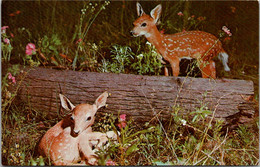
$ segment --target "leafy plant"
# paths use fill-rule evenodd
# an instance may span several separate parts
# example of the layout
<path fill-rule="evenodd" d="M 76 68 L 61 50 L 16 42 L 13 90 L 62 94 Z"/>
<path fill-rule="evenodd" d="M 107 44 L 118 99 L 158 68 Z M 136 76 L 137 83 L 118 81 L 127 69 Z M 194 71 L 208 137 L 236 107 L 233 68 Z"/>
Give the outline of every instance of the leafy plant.
<path fill-rule="evenodd" d="M 62 58 L 59 54 L 59 48 L 62 44 L 60 39 L 59 38 L 57 34 L 52 34 L 51 38 L 46 35 L 38 41 L 39 51 L 40 56 L 44 58 L 48 61 L 49 61 L 57 66 L 62 63 Z"/>
<path fill-rule="evenodd" d="M 142 53 L 136 56 L 136 60 L 131 66 L 131 67 L 135 72 L 137 69 L 137 74 L 145 75 L 146 74 L 152 74 L 159 75 L 163 66 L 160 60 L 158 60 L 162 58 L 161 57 L 156 51 L 155 47 L 150 44 L 152 43 L 146 42 L 146 46 L 147 50 L 146 52 L 142 52 Z"/>
<path fill-rule="evenodd" d="M 128 68 L 131 62 L 131 59 L 133 59 L 133 54 L 134 54 L 131 49 L 131 48 L 127 46 L 113 45 L 111 51 L 111 56 L 112 62 L 110 62 L 107 60 L 103 59 L 102 61 L 102 65 L 99 69 L 99 71 L 104 72 L 122 73 L 126 73 L 127 71 L 126 72 L 127 66 Z"/>
<path fill-rule="evenodd" d="M 5 26 L 1 28 L 1 45 L 2 55 L 2 59 L 7 62 L 10 61 L 11 53 L 13 49 L 12 45 L 11 44 L 12 40 L 9 35 L 8 36 L 6 32 L 9 27 L 7 26 Z"/>

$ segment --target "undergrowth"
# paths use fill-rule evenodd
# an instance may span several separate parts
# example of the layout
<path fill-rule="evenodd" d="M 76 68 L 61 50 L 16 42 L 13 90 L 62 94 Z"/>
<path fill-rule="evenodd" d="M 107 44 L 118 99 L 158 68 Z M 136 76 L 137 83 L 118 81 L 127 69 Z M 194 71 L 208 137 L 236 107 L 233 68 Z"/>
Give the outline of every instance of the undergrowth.
<path fill-rule="evenodd" d="M 222 129 L 224 122 L 221 120 L 211 121 L 213 111 L 205 110 L 195 110 L 189 114 L 184 115 L 178 112 L 179 109 L 172 107 L 171 116 L 172 121 L 169 127 L 169 120 L 163 120 L 159 117 L 155 117 L 156 121 L 143 123 L 137 123 L 128 115 L 118 113 L 118 115 L 104 114 L 98 118 L 92 128 L 96 131 L 105 132 L 112 130 L 119 134 L 118 142 L 111 142 L 109 146 L 102 148 L 96 153 L 99 157 L 99 165 L 259 165 L 259 151 L 258 147 L 259 141 L 259 120 L 256 119 L 251 125 L 241 125 L 236 129 L 231 131 Z M 12 105 L 9 109 L 4 111 L 2 115 L 2 161 L 3 165 L 51 165 L 51 162 L 37 154 L 37 144 L 44 133 L 59 120 L 57 119 L 49 120 L 45 120 L 46 116 L 39 113 L 26 104 L 20 106 Z M 193 116 L 197 116 L 195 120 Z"/>

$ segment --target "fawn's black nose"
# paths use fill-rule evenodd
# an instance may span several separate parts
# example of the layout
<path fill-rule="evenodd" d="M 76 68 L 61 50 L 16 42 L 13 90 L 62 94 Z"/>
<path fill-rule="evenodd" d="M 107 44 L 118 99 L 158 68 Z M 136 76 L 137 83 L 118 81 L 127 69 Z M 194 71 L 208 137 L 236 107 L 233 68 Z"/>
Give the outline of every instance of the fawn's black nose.
<path fill-rule="evenodd" d="M 132 29 L 130 32 L 131 37 L 132 36 L 134 36 L 134 31 Z"/>
<path fill-rule="evenodd" d="M 74 131 L 76 130 L 73 131 L 75 135 L 78 135 L 80 131 Z"/>

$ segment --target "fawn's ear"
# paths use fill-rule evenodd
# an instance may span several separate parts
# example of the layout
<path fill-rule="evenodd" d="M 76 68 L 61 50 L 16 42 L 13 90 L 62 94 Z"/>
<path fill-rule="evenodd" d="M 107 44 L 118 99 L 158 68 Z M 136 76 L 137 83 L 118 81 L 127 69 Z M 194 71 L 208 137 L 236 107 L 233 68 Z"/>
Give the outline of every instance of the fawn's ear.
<path fill-rule="evenodd" d="M 106 105 L 107 97 L 108 97 L 108 93 L 106 92 L 103 93 L 96 99 L 95 104 L 97 108 L 98 109 Z"/>
<path fill-rule="evenodd" d="M 68 111 L 72 111 L 75 107 L 70 101 L 68 98 L 61 94 L 59 94 L 61 102 L 62 107 Z"/>
<path fill-rule="evenodd" d="M 145 13 L 140 3 L 137 2 L 136 5 L 137 10 L 137 14 L 138 16 L 142 16 L 144 13 L 145 15 Z"/>
<path fill-rule="evenodd" d="M 162 8 L 161 4 L 157 5 L 150 13 L 151 17 L 154 19 L 154 23 L 156 24 L 160 17 Z"/>

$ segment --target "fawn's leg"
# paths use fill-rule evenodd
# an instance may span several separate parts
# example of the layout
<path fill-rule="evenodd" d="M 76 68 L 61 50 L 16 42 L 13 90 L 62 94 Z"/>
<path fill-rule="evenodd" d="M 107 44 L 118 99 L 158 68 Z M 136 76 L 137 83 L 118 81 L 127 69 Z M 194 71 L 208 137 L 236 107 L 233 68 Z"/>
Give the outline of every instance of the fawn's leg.
<path fill-rule="evenodd" d="M 211 78 L 216 79 L 216 75 L 215 62 L 212 60 L 208 61 L 201 61 L 199 64 L 202 74 L 202 78 L 208 78 L 213 77 Z"/>
<path fill-rule="evenodd" d="M 98 140 L 97 148 L 99 148 L 108 141 L 107 135 L 105 133 L 97 132 L 91 132 L 93 133 L 88 133 L 88 136 L 89 140 Z"/>
<path fill-rule="evenodd" d="M 84 133 L 86 134 L 81 134 L 80 138 L 79 139 L 79 149 L 83 154 L 83 156 L 87 159 L 89 164 L 92 165 L 97 165 L 97 160 L 96 155 L 92 149 L 92 147 L 89 141 L 90 140 L 88 136 L 89 133 Z M 91 131 L 90 133 L 92 133 Z"/>
<path fill-rule="evenodd" d="M 173 58 L 169 61 L 171 65 L 173 76 L 177 77 L 179 74 L 179 69 L 180 71 L 179 65 L 180 61 L 178 57 L 175 57 Z"/>

